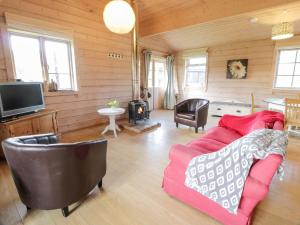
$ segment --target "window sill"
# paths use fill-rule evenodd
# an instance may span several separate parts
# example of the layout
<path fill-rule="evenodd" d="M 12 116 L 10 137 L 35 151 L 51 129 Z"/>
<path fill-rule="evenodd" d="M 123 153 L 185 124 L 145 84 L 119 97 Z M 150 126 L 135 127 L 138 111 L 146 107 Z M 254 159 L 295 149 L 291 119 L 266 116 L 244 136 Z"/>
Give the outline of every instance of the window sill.
<path fill-rule="evenodd" d="M 285 92 L 295 92 L 299 93 L 300 92 L 300 88 L 274 88 L 273 86 L 272 93 L 280 92 L 284 91 Z"/>
<path fill-rule="evenodd" d="M 205 89 L 204 88 L 201 84 L 192 84 L 194 85 L 191 84 L 189 85 L 185 85 L 185 87 L 183 88 L 188 89 L 199 89 L 197 90 L 201 89 Z"/>
<path fill-rule="evenodd" d="M 79 91 L 64 91 L 60 90 L 62 91 L 48 92 L 44 92 L 44 96 L 47 97 L 62 96 L 77 96 L 79 95 Z"/>

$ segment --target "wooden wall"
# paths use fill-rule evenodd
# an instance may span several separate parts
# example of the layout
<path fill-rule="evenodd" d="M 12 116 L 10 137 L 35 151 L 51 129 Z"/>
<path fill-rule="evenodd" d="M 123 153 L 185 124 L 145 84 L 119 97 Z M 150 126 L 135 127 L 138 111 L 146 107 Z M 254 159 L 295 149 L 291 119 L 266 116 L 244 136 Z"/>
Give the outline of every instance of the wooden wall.
<path fill-rule="evenodd" d="M 168 44 L 164 39 L 158 38 L 155 36 L 151 37 L 140 38 L 139 41 L 140 50 L 147 49 L 154 51 L 158 55 L 163 56 L 171 53 L 172 51 L 172 50 Z"/>
<path fill-rule="evenodd" d="M 80 89 L 77 94 L 53 96 L 46 97 L 46 105 L 48 109 L 55 109 L 59 110 L 58 116 L 59 130 L 64 132 L 101 123 L 105 120 L 96 113 L 97 109 L 105 106 L 106 102 L 110 99 L 118 99 L 124 108 L 132 98 L 131 67 L 131 39 L 130 35 L 117 35 L 112 33 L 107 30 L 103 23 L 102 16 L 103 7 L 108 1 L 101 1 L 91 0 L 87 1 L 75 0 L 4 0 L 0 2 L 0 21 L 2 26 L 4 22 L 4 12 L 9 12 L 50 22 L 62 25 L 72 29 L 74 33 L 75 53 L 76 63 Z M 6 70 L 4 61 L 2 41 L 1 40 L 0 51 L 0 82 L 7 80 Z M 116 60 L 107 57 L 109 52 L 116 52 L 124 55 L 123 60 Z"/>
<path fill-rule="evenodd" d="M 259 105 L 265 105 L 263 101 L 264 98 L 273 96 L 288 97 L 296 97 L 299 91 L 285 91 L 273 90 L 274 69 L 274 65 L 276 54 L 276 44 L 269 39 L 263 40 L 226 44 L 226 45 L 212 47 L 208 49 L 208 84 L 206 92 L 199 89 L 195 89 L 189 90 L 180 88 L 180 92 L 181 98 L 196 97 L 203 97 L 212 100 L 235 100 L 247 103 L 251 103 L 251 92 L 253 92 L 255 96 L 255 103 Z M 249 59 L 248 64 L 248 72 L 247 79 L 235 80 L 237 79 L 226 79 L 226 70 L 227 60 L 234 59 L 245 59 Z M 184 75 L 184 62 L 179 51 L 177 54 L 177 72 L 178 80 L 182 83 Z M 286 41 L 287 45 L 292 41 Z"/>
<path fill-rule="evenodd" d="M 7 76 L 5 62 L 4 53 L 3 46 L 0 44 L 0 82 L 3 82 L 7 81 Z M 0 35 L 0 42 L 1 44 L 2 42 L 2 38 Z"/>
<path fill-rule="evenodd" d="M 148 50 L 152 51 L 152 58 L 158 57 L 161 58 L 166 58 L 166 56 L 172 53 L 172 50 L 164 40 L 159 38 L 153 37 L 149 37 L 145 38 L 141 38 L 139 41 L 140 61 L 141 82 L 142 85 L 144 78 L 143 73 L 144 75 L 144 69 L 143 50 Z"/>

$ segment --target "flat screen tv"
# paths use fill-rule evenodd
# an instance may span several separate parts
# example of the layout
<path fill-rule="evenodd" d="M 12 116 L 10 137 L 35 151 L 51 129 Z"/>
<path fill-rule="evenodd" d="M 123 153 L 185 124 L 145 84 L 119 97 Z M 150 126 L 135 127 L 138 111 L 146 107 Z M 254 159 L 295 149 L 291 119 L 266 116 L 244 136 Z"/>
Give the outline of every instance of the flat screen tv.
<path fill-rule="evenodd" d="M 45 108 L 44 98 L 43 94 L 42 83 L 24 82 L 15 82 L 13 83 L 0 83 L 0 117 L 2 118 L 11 117 L 22 114 L 38 111 Z"/>

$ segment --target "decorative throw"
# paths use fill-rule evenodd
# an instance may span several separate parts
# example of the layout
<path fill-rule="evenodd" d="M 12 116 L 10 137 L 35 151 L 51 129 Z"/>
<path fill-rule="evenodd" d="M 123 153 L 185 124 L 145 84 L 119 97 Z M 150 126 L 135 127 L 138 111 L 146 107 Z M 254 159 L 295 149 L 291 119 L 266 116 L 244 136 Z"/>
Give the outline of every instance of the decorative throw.
<path fill-rule="evenodd" d="M 282 113 L 273 111 L 266 110 L 262 110 L 264 111 L 261 111 L 244 116 L 238 116 L 227 114 L 223 116 L 222 117 L 219 122 L 219 126 L 222 127 L 228 128 L 237 132 L 243 136 L 248 134 L 258 129 L 265 128 L 270 128 L 275 129 L 273 127 L 276 122 L 282 122 L 279 124 L 284 124 L 284 116 Z"/>
<path fill-rule="evenodd" d="M 188 187 L 195 190 L 205 196 L 214 201 L 229 211 L 230 213 L 237 214 L 237 211 L 245 182 L 251 167 L 255 159 L 265 159 L 270 154 L 277 154 L 285 156 L 285 149 L 287 145 L 287 134 L 283 131 L 267 129 L 259 129 L 235 141 L 218 151 L 195 157 L 190 161 L 185 174 L 186 175 L 185 184 Z M 278 170 L 281 180 L 283 176 L 283 165 L 281 164 Z"/>

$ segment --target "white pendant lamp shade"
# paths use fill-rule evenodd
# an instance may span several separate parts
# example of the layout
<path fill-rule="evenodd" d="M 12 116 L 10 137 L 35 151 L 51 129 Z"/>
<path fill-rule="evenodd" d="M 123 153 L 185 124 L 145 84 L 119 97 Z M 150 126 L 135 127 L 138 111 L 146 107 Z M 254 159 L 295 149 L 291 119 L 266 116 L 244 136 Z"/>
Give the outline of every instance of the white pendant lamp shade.
<path fill-rule="evenodd" d="M 291 22 L 284 22 L 273 26 L 272 29 L 272 40 L 280 40 L 290 38 L 294 36 L 294 32 L 293 25 Z"/>
<path fill-rule="evenodd" d="M 135 14 L 132 8 L 129 3 L 123 0 L 112 0 L 106 5 L 104 9 L 103 16 L 104 22 L 107 28 L 112 32 L 120 34 L 124 34 L 128 33 L 132 30 L 135 25 Z"/>

